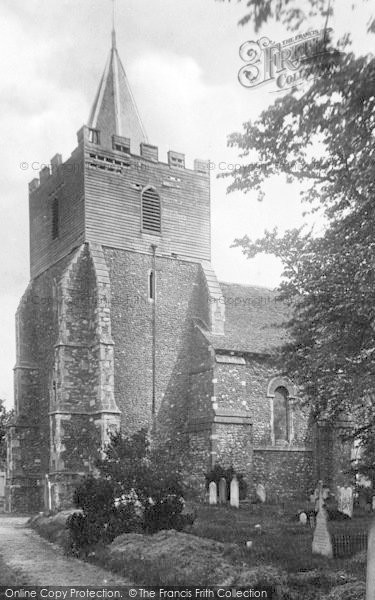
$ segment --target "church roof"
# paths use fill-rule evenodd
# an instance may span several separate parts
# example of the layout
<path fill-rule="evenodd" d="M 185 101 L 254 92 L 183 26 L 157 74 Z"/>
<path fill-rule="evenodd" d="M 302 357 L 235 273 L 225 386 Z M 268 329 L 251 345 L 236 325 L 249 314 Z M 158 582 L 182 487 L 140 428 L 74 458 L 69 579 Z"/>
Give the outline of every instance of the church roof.
<path fill-rule="evenodd" d="M 225 305 L 225 335 L 214 335 L 210 333 L 204 332 L 212 345 L 215 349 L 239 352 L 245 352 L 261 354 L 270 354 L 282 343 L 287 341 L 286 331 L 281 325 L 290 317 L 290 310 L 286 304 L 277 299 L 278 293 L 266 288 L 229 283 L 219 282 L 223 295 L 221 300 Z"/>
<path fill-rule="evenodd" d="M 147 143 L 147 137 L 134 99 L 130 88 L 129 83 L 116 46 L 116 33 L 112 31 L 112 46 L 110 52 L 90 114 L 88 125 L 91 128 L 100 130 L 100 145 L 112 148 L 112 135 L 116 134 L 130 139 L 133 153 L 138 154 L 140 143 Z"/>

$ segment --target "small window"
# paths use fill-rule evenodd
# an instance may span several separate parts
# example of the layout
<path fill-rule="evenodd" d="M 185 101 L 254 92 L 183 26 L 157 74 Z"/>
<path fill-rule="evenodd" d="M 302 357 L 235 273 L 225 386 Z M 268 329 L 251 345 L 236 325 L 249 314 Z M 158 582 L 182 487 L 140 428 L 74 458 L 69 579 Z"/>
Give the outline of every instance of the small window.
<path fill-rule="evenodd" d="M 100 134 L 99 130 L 95 129 L 89 129 L 88 139 L 90 143 L 97 144 L 99 145 L 100 143 Z"/>
<path fill-rule="evenodd" d="M 149 274 L 148 284 L 149 292 L 149 300 L 150 300 L 154 301 L 155 299 L 156 288 L 155 283 L 155 271 L 153 270 L 151 270 Z"/>
<path fill-rule="evenodd" d="M 146 232 L 157 234 L 161 234 L 161 204 L 159 194 L 152 188 L 147 188 L 142 194 L 142 230 Z"/>
<path fill-rule="evenodd" d="M 52 208 L 52 237 L 53 239 L 57 239 L 59 235 L 59 201 L 56 197 L 53 201 Z"/>
<path fill-rule="evenodd" d="M 275 391 L 273 402 L 273 430 L 275 442 L 289 441 L 289 411 L 288 392 L 285 387 L 278 387 Z"/>

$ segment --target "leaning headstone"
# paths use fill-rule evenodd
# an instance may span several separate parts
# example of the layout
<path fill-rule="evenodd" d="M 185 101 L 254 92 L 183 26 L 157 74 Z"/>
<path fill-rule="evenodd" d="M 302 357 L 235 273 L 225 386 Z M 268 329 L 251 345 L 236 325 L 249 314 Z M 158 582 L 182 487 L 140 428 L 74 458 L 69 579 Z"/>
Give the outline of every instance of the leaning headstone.
<path fill-rule="evenodd" d="M 299 521 L 302 525 L 306 525 L 307 523 L 307 515 L 303 510 L 299 515 Z"/>
<path fill-rule="evenodd" d="M 266 499 L 266 491 L 264 485 L 263 485 L 260 483 L 259 483 L 256 488 L 256 494 L 261 503 L 265 503 Z"/>
<path fill-rule="evenodd" d="M 217 488 L 216 483 L 212 481 L 209 485 L 209 504 L 212 505 L 216 505 L 217 503 Z"/>
<path fill-rule="evenodd" d="M 239 484 L 236 476 L 234 476 L 231 482 L 230 487 L 230 504 L 232 507 L 239 508 Z"/>
<path fill-rule="evenodd" d="M 370 526 L 369 534 L 368 538 L 367 559 L 366 588 L 366 600 L 375 600 L 375 520 L 373 520 Z"/>
<path fill-rule="evenodd" d="M 353 514 L 353 489 L 349 486 L 347 486 L 344 490 L 343 497 L 342 510 L 341 512 L 352 518 Z"/>
<path fill-rule="evenodd" d="M 221 504 L 225 504 L 227 501 L 227 484 L 226 479 L 222 477 L 219 482 L 219 503 Z"/>
<path fill-rule="evenodd" d="M 322 555 L 330 558 L 333 557 L 333 551 L 331 539 L 327 524 L 327 514 L 324 507 L 323 492 L 323 487 L 322 482 L 320 482 L 319 495 L 319 508 L 316 520 L 316 527 L 314 533 L 312 545 L 312 551 L 313 553 Z"/>

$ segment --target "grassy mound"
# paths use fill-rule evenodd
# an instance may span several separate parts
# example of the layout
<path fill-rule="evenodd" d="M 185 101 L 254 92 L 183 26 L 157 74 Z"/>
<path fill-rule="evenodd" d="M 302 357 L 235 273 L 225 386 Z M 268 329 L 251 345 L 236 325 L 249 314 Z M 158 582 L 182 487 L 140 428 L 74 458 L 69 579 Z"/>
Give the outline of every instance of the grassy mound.
<path fill-rule="evenodd" d="M 74 512 L 81 512 L 76 509 L 70 509 L 56 513 L 58 514 L 48 516 L 41 513 L 29 519 L 28 524 L 31 528 L 35 529 L 40 535 L 49 541 L 63 547 L 66 551 L 69 545 L 68 532 L 65 525 L 68 517 Z"/>

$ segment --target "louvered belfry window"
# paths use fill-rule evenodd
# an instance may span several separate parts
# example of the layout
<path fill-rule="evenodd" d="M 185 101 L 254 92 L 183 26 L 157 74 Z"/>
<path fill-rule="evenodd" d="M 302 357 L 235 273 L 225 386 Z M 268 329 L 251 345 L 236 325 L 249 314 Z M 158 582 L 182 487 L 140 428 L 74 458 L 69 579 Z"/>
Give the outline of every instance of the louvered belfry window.
<path fill-rule="evenodd" d="M 157 192 L 152 188 L 147 188 L 142 194 L 142 230 L 147 232 L 159 234 L 161 233 L 161 205 L 160 198 Z"/>

